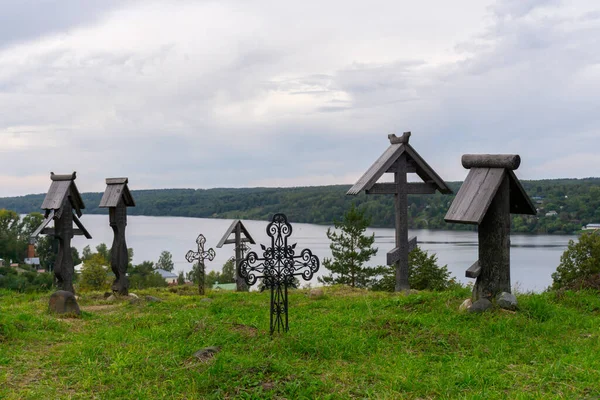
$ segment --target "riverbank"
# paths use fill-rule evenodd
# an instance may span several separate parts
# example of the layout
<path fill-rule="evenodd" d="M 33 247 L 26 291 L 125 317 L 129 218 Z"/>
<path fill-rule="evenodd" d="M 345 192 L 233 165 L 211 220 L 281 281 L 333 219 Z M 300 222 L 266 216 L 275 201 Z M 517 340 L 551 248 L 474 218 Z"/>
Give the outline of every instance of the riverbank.
<path fill-rule="evenodd" d="M 517 295 L 521 309 L 515 313 L 498 311 L 478 315 L 459 313 L 458 306 L 470 293 L 465 289 L 440 293 L 423 292 L 406 296 L 340 288 L 325 288 L 324 296 L 310 297 L 305 289 L 290 293 L 290 332 L 269 338 L 269 293 L 239 293 L 211 292 L 203 302 L 198 295 L 179 295 L 166 289 L 138 293 L 142 300 L 134 305 L 127 301 L 108 302 L 99 294 L 83 294 L 80 300 L 82 318 L 58 318 L 47 313 L 48 294 L 28 295 L 0 291 L 0 398 L 14 399 L 61 398 L 296 398 L 538 398 L 584 398 L 600 396 L 600 330 L 600 300 L 596 293 L 566 293 L 560 296 L 552 293 Z M 197 350 L 215 345 L 220 351 L 198 358 L 193 356 Z M 163 302 L 147 302 L 144 295 L 158 296 Z"/>

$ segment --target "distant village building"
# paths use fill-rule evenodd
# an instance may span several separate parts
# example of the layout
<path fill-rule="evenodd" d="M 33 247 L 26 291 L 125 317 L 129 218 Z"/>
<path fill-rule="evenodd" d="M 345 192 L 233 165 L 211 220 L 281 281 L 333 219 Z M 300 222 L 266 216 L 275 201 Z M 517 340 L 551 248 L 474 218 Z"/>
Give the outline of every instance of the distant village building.
<path fill-rule="evenodd" d="M 213 290 L 221 290 L 232 291 L 236 291 L 237 287 L 237 284 L 235 283 L 223 283 L 215 282 L 212 287 Z"/>
<path fill-rule="evenodd" d="M 161 275 L 162 278 L 170 285 L 176 285 L 179 276 L 169 271 L 167 271 L 163 269 L 157 269 L 154 271 Z"/>
<path fill-rule="evenodd" d="M 547 217 L 551 217 L 556 216 L 559 214 L 555 211 L 553 210 L 548 212 L 544 215 Z"/>
<path fill-rule="evenodd" d="M 600 229 L 600 223 L 590 223 L 592 224 L 588 224 L 581 229 L 583 230 L 596 230 Z"/>
<path fill-rule="evenodd" d="M 4 267 L 5 266 L 5 262 L 3 258 L 2 260 L 0 257 L 0 267 Z"/>

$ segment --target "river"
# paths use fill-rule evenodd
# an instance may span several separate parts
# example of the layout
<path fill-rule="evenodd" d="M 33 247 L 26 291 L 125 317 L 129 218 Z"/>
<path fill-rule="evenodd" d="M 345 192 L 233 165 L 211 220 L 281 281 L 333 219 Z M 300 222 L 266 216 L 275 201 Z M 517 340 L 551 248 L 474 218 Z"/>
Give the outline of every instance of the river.
<path fill-rule="evenodd" d="M 233 220 L 200 218 L 170 217 L 129 216 L 126 234 L 128 247 L 134 248 L 133 264 L 147 260 L 156 262 L 161 252 L 166 250 L 172 253 L 175 266 L 174 272 L 189 271 L 191 266 L 184 257 L 188 250 L 196 250 L 195 240 L 200 232 L 207 238 L 206 248 L 214 248 Z M 552 283 L 551 275 L 559 264 L 561 255 L 567 247 L 569 240 L 578 238 L 572 235 L 511 235 L 511 281 L 514 288 L 519 291 L 542 291 Z M 447 265 L 452 275 L 462 282 L 474 282 L 465 276 L 465 271 L 477 258 L 477 232 L 410 230 L 409 236 L 417 235 L 419 247 L 437 254 L 439 265 Z M 327 226 L 291 222 L 293 230 L 289 243 L 298 243 L 297 249 L 309 248 L 321 259 L 331 256 L 329 241 L 326 236 Z M 81 252 L 84 246 L 89 245 L 93 248 L 103 242 L 111 247 L 113 236 L 112 229 L 108 226 L 108 215 L 84 215 L 81 220 L 93 237 L 89 240 L 77 235 L 71 244 Z M 367 230 L 369 234 L 375 233 L 375 246 L 379 248 L 378 254 L 372 258 L 368 265 L 384 265 L 386 261 L 386 253 L 394 247 L 394 229 L 375 228 Z M 269 238 L 265 232 L 267 221 L 242 221 L 258 244 L 251 247 L 260 255 L 260 243 L 269 244 Z M 220 271 L 222 266 L 234 253 L 234 245 L 226 245 L 219 249 L 215 248 L 216 256 L 213 261 L 206 264 L 207 271 L 214 270 Z M 322 266 L 317 276 L 328 273 Z M 315 276 L 313 284 L 318 284 Z"/>

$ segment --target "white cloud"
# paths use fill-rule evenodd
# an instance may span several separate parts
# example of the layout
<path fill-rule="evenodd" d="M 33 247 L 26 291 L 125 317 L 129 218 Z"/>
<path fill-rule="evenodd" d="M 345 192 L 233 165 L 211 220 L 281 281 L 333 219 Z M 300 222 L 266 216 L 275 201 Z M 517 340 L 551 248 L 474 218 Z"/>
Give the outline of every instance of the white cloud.
<path fill-rule="evenodd" d="M 387 146 L 387 133 L 413 130 L 412 144 L 446 180 L 464 179 L 459 157 L 466 152 L 518 152 L 524 161 L 520 174 L 526 178 L 600 175 L 595 163 L 588 163 L 589 172 L 565 162 L 561 170 L 548 168 L 548 160 L 589 155 L 599 144 L 600 104 L 599 8 L 592 1 L 442 1 L 306 2 L 230 1 L 217 2 L 146 2 L 110 3 L 93 19 L 83 11 L 79 24 L 74 16 L 61 26 L 46 27 L 36 38 L 28 31 L 0 49 L 0 153 L 9 167 L 0 178 L 0 195 L 24 194 L 24 186 L 16 186 L 14 181 L 36 183 L 37 176 L 77 170 L 80 190 L 103 190 L 104 177 L 129 175 L 132 188 L 242 186 L 295 182 L 299 184 L 350 183 L 346 180 L 360 176 Z M 46 183 L 34 191 L 42 192 L 48 189 Z"/>

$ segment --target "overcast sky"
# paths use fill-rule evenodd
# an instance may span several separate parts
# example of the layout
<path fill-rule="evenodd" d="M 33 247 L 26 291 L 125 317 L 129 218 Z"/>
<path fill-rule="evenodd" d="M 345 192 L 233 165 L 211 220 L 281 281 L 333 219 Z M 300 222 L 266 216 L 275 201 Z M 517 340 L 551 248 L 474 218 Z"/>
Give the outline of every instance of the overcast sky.
<path fill-rule="evenodd" d="M 600 3 L 596 0 L 509 0 L 269 1 L 265 0 L 165 1 L 0 0 L 0 197 L 46 192 L 50 184 L 49 174 L 77 171 L 79 191 L 104 191 L 104 178 L 129 176 L 131 188 L 295 186 L 353 183 L 389 145 L 386 134 L 412 130 L 411 144 L 445 180 L 463 180 L 467 173 L 459 162 L 463 153 L 519 153 L 523 159 L 517 174 L 522 179 L 600 176 Z"/>

